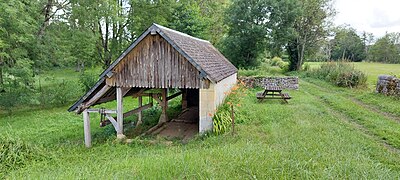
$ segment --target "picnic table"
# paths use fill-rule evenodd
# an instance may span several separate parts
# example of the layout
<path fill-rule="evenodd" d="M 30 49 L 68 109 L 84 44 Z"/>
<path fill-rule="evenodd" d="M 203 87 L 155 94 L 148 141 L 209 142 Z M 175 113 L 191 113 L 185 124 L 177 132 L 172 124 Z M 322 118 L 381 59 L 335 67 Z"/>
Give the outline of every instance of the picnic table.
<path fill-rule="evenodd" d="M 264 90 L 263 92 L 259 92 L 256 94 L 257 100 L 258 98 L 260 103 L 261 102 L 265 99 L 281 99 L 286 103 L 288 103 L 287 99 L 291 99 L 290 95 L 287 93 L 282 93 L 282 90 L 283 88 L 279 86 L 265 86 Z"/>

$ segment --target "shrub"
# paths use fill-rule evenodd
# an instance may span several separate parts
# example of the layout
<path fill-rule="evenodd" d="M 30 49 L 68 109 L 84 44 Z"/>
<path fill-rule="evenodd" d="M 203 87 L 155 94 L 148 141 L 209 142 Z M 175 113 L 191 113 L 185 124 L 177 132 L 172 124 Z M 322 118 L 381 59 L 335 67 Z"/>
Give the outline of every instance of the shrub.
<path fill-rule="evenodd" d="M 311 69 L 311 67 L 309 63 L 305 63 L 303 66 L 303 71 L 310 71 Z"/>
<path fill-rule="evenodd" d="M 283 58 L 277 57 L 273 57 L 275 58 L 272 58 L 270 62 L 271 66 L 279 66 L 279 67 L 283 65 L 285 62 L 281 59 Z"/>
<path fill-rule="evenodd" d="M 29 103 L 34 100 L 30 97 L 34 95 L 34 91 L 30 88 L 16 85 L 12 85 L 5 90 L 1 92 L 0 93 L 0 108 L 7 110 L 10 114 L 13 108 L 13 107 L 17 106 L 21 104 L 28 103 L 29 105 Z"/>
<path fill-rule="evenodd" d="M 98 79 L 97 80 L 97 76 L 89 73 L 89 74 L 82 73 L 80 77 L 79 78 L 79 83 L 80 83 L 82 87 L 85 92 L 89 90 L 91 90 L 89 89 L 93 87 L 91 86 L 94 86 Z"/>
<path fill-rule="evenodd" d="M 81 93 L 81 89 L 77 83 L 73 81 L 61 80 L 62 81 L 52 83 L 52 84 L 47 86 L 41 87 L 38 89 L 38 93 L 37 98 L 40 104 L 43 105 L 48 105 L 52 104 L 57 105 L 63 105 L 67 103 L 75 100 L 79 97 Z"/>
<path fill-rule="evenodd" d="M 352 88 L 354 87 L 363 86 L 366 84 L 367 78 L 366 74 L 359 70 L 355 69 L 356 68 L 352 65 L 348 63 L 342 62 L 328 62 L 330 63 L 326 63 L 322 64 L 320 68 L 311 70 L 311 71 L 306 72 L 306 76 L 325 80 L 330 82 L 338 86 L 343 87 L 348 87 Z"/>

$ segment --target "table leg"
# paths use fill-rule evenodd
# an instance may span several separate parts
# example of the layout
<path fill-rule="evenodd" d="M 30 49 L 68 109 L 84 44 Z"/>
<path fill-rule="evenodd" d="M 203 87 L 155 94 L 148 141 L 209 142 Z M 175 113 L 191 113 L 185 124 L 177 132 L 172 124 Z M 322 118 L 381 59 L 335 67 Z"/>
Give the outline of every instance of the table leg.
<path fill-rule="evenodd" d="M 280 91 L 279 94 L 284 102 L 285 103 L 289 104 L 288 103 L 288 102 L 284 97 L 284 96 Z"/>

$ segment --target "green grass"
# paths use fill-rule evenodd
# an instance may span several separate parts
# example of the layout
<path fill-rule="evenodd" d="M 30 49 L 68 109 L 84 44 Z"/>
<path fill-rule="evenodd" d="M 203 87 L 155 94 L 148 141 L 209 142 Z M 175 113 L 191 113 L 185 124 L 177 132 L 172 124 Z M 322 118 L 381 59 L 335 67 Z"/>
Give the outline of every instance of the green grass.
<path fill-rule="evenodd" d="M 396 99 L 375 94 L 368 89 L 349 89 L 336 87 L 326 82 L 312 79 L 300 80 L 300 90 L 288 91 L 293 98 L 286 105 L 277 100 L 268 100 L 261 103 L 257 102 L 255 94 L 262 89 L 248 89 L 240 101 L 241 106 L 236 108 L 240 115 L 236 121 L 236 133 L 233 137 L 230 132 L 219 136 L 199 136 L 186 144 L 176 141 L 169 141 L 159 137 L 138 137 L 130 144 L 115 142 L 115 132 L 111 126 L 99 128 L 99 115 L 91 114 L 91 123 L 93 142 L 93 147 L 89 149 L 85 148 L 83 142 L 83 127 L 82 116 L 67 112 L 67 106 L 44 109 L 25 109 L 11 115 L 0 114 L 0 131 L 4 137 L 11 137 L 23 145 L 11 147 L 24 147 L 11 152 L 25 151 L 21 157 L 23 165 L 1 171 L 3 163 L 0 167 L 0 178 L 13 179 L 123 179 L 131 178 L 140 179 L 304 179 L 310 178 L 327 179 L 400 179 L 400 123 L 396 117 L 400 117 L 399 103 Z M 127 136 L 134 137 L 158 122 L 159 108 L 145 111 L 143 128 L 136 128 L 129 124 L 125 127 Z M 179 108 L 179 98 L 170 103 L 169 116 L 177 115 Z M 124 98 L 125 109 L 129 110 L 137 106 L 137 101 L 130 98 Z M 32 151 L 37 149 L 39 158 L 27 158 Z M 97 107 L 115 108 L 115 101 Z M 127 119 L 135 122 L 136 116 Z M 2 152 L 0 142 L 0 158 Z"/>
<path fill-rule="evenodd" d="M 352 63 L 356 68 L 362 71 L 367 74 L 368 78 L 367 82 L 369 87 L 372 88 L 376 85 L 378 78 L 378 76 L 383 74 L 390 75 L 395 75 L 400 76 L 400 64 L 388 64 L 378 63 L 358 62 L 354 62 L 356 63 Z M 309 63 L 311 68 L 318 68 L 321 64 L 321 62 L 307 62 L 308 65 Z"/>

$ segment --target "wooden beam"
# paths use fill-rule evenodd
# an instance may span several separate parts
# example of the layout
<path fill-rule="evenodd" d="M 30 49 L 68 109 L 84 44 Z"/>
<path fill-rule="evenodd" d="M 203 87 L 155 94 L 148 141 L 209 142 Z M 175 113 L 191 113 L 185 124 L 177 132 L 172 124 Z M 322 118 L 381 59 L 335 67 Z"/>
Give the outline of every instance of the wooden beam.
<path fill-rule="evenodd" d="M 116 91 L 117 107 L 117 119 L 118 125 L 117 138 L 119 135 L 123 135 L 123 99 L 122 88 L 120 87 L 116 87 Z"/>
<path fill-rule="evenodd" d="M 111 122 L 114 127 L 114 129 L 117 131 L 115 132 L 119 132 L 120 131 L 119 126 L 119 125 L 115 119 L 111 116 L 108 114 L 106 114 L 106 118 L 110 121 L 108 122 Z"/>
<path fill-rule="evenodd" d="M 111 87 L 107 85 L 106 85 L 101 89 L 88 101 L 84 104 L 83 108 L 85 109 L 89 107 L 95 102 L 103 96 Z"/>
<path fill-rule="evenodd" d="M 186 109 L 188 107 L 187 94 L 187 90 L 185 89 L 180 90 L 182 91 L 182 97 L 181 104 L 182 110 Z"/>
<path fill-rule="evenodd" d="M 145 89 L 140 89 L 140 90 L 131 96 L 134 98 L 142 96 L 142 93 L 147 89 L 143 88 Z"/>
<path fill-rule="evenodd" d="M 162 109 L 162 111 L 158 124 L 162 124 L 167 122 L 168 121 L 167 110 L 168 106 L 167 95 L 167 89 L 162 89 L 162 101 L 160 105 L 161 105 Z"/>
<path fill-rule="evenodd" d="M 91 140 L 90 125 L 90 121 L 89 112 L 86 110 L 83 111 L 84 128 L 84 134 L 85 146 L 88 148 L 92 147 L 91 146 Z"/>
<path fill-rule="evenodd" d="M 104 97 L 98 100 L 97 102 L 98 104 L 107 102 L 117 99 L 113 96 L 107 96 L 109 97 Z"/>
<path fill-rule="evenodd" d="M 148 104 L 147 104 L 141 107 L 135 109 L 128 112 L 124 113 L 123 117 L 125 118 L 128 117 L 133 114 L 140 112 L 149 108 L 153 106 L 153 105 L 154 104 L 150 103 Z M 111 123 L 109 120 L 107 120 L 103 122 L 100 125 L 100 127 L 103 127 Z M 115 119 L 116 119 L 116 117 L 112 117 Z"/>
<path fill-rule="evenodd" d="M 138 114 L 138 120 L 136 126 L 140 125 L 141 123 L 142 125 L 142 111 L 139 111 Z M 143 103 L 143 99 L 142 96 L 139 96 L 138 99 L 139 108 L 142 108 Z"/>
<path fill-rule="evenodd" d="M 123 114 L 124 119 L 125 118 L 131 116 L 133 114 L 135 114 L 143 111 L 144 110 L 145 110 L 153 106 L 153 104 L 151 103 L 149 104 L 148 104 L 144 106 L 139 107 Z"/>
<path fill-rule="evenodd" d="M 159 96 L 161 95 L 159 94 L 152 94 L 152 98 L 156 100 L 161 106 L 162 102 L 162 101 Z"/>
<path fill-rule="evenodd" d="M 122 97 L 123 97 L 128 93 L 131 88 L 132 87 L 121 87 L 122 91 Z"/>
<path fill-rule="evenodd" d="M 87 109 L 87 112 L 90 113 L 99 113 L 104 110 L 101 109 Z M 105 108 L 104 113 L 109 114 L 115 114 L 118 112 L 115 110 L 108 110 L 106 109 Z"/>
<path fill-rule="evenodd" d="M 168 101 L 182 94 L 181 90 L 180 92 L 178 92 L 168 97 L 167 96 L 167 101 Z"/>

